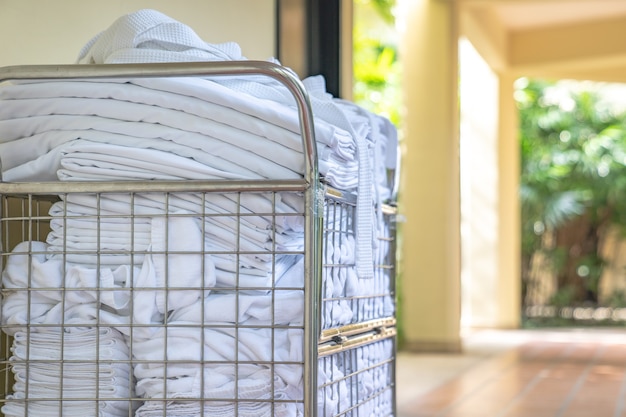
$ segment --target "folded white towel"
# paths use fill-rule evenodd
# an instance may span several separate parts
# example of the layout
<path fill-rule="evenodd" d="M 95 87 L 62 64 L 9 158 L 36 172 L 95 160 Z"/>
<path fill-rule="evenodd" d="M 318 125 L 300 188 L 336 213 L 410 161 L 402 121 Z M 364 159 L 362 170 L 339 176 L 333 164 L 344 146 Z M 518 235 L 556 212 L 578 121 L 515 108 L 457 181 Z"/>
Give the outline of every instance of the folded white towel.
<path fill-rule="evenodd" d="M 275 290 L 267 294 L 240 294 L 239 292 L 213 293 L 202 299 L 176 310 L 171 314 L 170 319 L 175 322 L 180 321 L 202 325 L 234 324 L 250 326 L 265 326 L 304 325 L 304 291 Z"/>
<path fill-rule="evenodd" d="M 49 326 L 47 327 L 38 327 L 31 329 L 32 331 L 19 331 L 14 334 L 14 344 L 12 351 L 15 360 L 53 360 L 84 361 L 88 365 L 92 365 L 89 361 L 102 360 L 128 360 L 129 349 L 121 333 L 112 328 L 106 327 L 95 328 L 68 326 L 64 329 Z"/>
<path fill-rule="evenodd" d="M 240 398 L 247 399 L 278 398 L 301 401 L 303 397 L 303 329 L 263 328 L 199 328 L 191 322 L 171 321 L 166 328 L 161 328 L 148 339 L 133 339 L 133 352 L 136 363 L 134 371 L 137 381 L 137 394 L 149 398 L 198 398 L 204 387 L 205 398 L 232 398 L 234 388 L 238 387 Z M 259 404 L 243 402 L 239 403 L 243 410 L 250 406 L 256 410 Z M 232 411 L 233 403 L 214 404 Z M 262 370 L 250 377 L 251 369 Z M 209 409 L 217 413 L 219 409 L 213 409 L 209 404 Z M 207 367 L 202 370 L 202 363 Z M 159 406 L 157 401 L 152 406 Z"/>
<path fill-rule="evenodd" d="M 240 130 L 237 125 L 233 126 L 202 117 L 176 110 L 138 103 L 134 103 L 109 99 L 98 100 L 77 98 L 52 98 L 50 99 L 33 99 L 17 100 L 9 106 L 1 106 L 5 110 L 0 109 L 0 119 L 17 119 L 59 114 L 78 116 L 90 116 L 95 115 L 103 118 L 147 124 L 158 124 L 163 125 L 186 132 L 193 132 L 217 139 L 222 142 L 231 143 L 237 147 L 257 154 L 257 158 L 263 158 L 270 161 L 283 170 L 276 172 L 272 178 L 282 178 L 282 172 L 287 173 L 291 172 L 303 173 L 304 159 L 301 151 L 296 151 L 279 143 L 268 140 L 259 135 Z M 238 123 L 246 123 L 245 117 Z M 66 129 L 74 128 L 71 123 Z"/>
<path fill-rule="evenodd" d="M 135 415 L 138 417 L 160 417 L 164 415 L 171 417 L 230 417 L 234 416 L 243 417 L 303 417 L 303 407 L 302 403 L 295 403 L 288 399 L 281 398 L 279 394 L 271 398 L 261 398 L 256 401 L 252 400 L 224 401 L 215 401 L 207 400 L 197 401 L 180 399 L 166 402 L 147 401 L 138 409 Z"/>
<path fill-rule="evenodd" d="M 4 406 L 0 409 L 6 417 L 21 417 L 28 415 L 47 417 L 57 417 L 61 415 L 65 417 L 83 417 L 87 415 L 101 417 L 127 417 L 132 406 L 132 402 L 124 399 L 120 400 L 98 401 L 90 400 L 86 401 L 72 400 L 68 400 L 61 402 L 57 400 L 28 400 L 28 407 L 25 406 L 27 399 L 18 395 L 8 398 Z"/>
<path fill-rule="evenodd" d="M 17 245 L 12 255 L 8 257 L 7 265 L 2 275 L 3 286 L 15 290 L 6 295 L 2 307 L 4 324 L 18 327 L 6 327 L 5 332 L 17 331 L 21 326 L 38 323 L 62 323 L 72 319 L 89 323 L 93 320 L 100 320 L 104 323 L 122 326 L 121 331 L 130 332 L 127 315 L 132 312 L 134 323 L 142 325 L 162 322 L 162 318 L 170 311 L 189 305 L 206 295 L 216 282 L 215 268 L 210 256 L 201 254 L 198 250 L 203 240 L 202 233 L 195 218 L 179 213 L 168 218 L 158 217 L 152 219 L 151 240 L 141 268 L 131 268 L 126 265 L 121 265 L 114 269 L 104 268 L 95 269 L 79 265 L 65 265 L 64 255 L 48 258 L 49 246 L 41 242 L 24 242 Z M 111 310 L 99 312 L 99 305 L 107 306 Z M 30 310 L 24 310 L 24 305 L 30 306 Z M 140 332 L 146 329 L 142 327 L 135 331 Z"/>
<path fill-rule="evenodd" d="M 52 231 L 48 237 L 49 251 L 52 257 L 62 257 L 74 263 L 116 265 L 131 262 L 138 264 L 143 261 L 143 255 L 147 249 L 146 241 L 139 236 L 135 239 L 133 233 L 116 236 L 110 233 L 98 234 L 98 227 L 103 228 L 109 219 L 127 218 L 130 227 L 134 219 L 146 216 L 157 218 L 182 208 L 197 213 L 204 213 L 203 222 L 197 225 L 204 233 L 204 242 L 195 240 L 196 247 L 188 246 L 187 250 L 214 252 L 234 256 L 243 266 L 271 273 L 273 259 L 272 252 L 286 252 L 303 253 L 303 233 L 292 229 L 301 229 L 302 216 L 287 216 L 294 212 L 289 206 L 280 202 L 280 197 L 276 195 L 274 204 L 261 194 L 253 194 L 240 198 L 241 203 L 250 209 L 240 209 L 240 217 L 236 216 L 237 210 L 236 196 L 205 194 L 206 198 L 196 194 L 135 194 L 132 198 L 124 194 L 108 194 L 98 197 L 86 194 L 69 194 L 60 202 L 54 204 L 49 213 L 54 216 L 93 216 L 94 220 L 100 216 L 104 216 L 100 223 L 94 222 L 95 227 L 78 236 L 73 235 L 64 229 L 63 222 L 53 222 Z M 271 210 L 253 215 L 254 206 Z M 271 229 L 272 220 L 278 221 L 280 226 L 276 232 Z M 272 218 L 272 209 L 286 214 Z M 131 248 L 135 250 L 134 254 L 130 253 Z M 236 210 L 228 212 L 232 207 Z"/>
<path fill-rule="evenodd" d="M 104 327 L 83 328 L 75 327 L 32 327 L 28 331 L 15 333 L 11 350 L 13 354 L 10 359 L 15 381 L 12 394 L 7 397 L 8 401 L 2 406 L 2 412 L 8 416 L 39 415 L 58 415 L 61 409 L 64 416 L 84 416 L 85 414 L 103 416 L 123 416 L 132 411 L 132 403 L 130 399 L 134 397 L 134 386 L 128 348 L 122 335 L 113 329 Z M 19 401 L 28 398 L 28 402 Z"/>
<path fill-rule="evenodd" d="M 167 327 L 155 328 L 156 333 L 147 339 L 143 339 L 139 336 L 133 342 L 133 353 L 137 359 L 162 365 L 165 357 L 171 362 L 182 361 L 192 362 L 202 360 L 207 361 L 228 362 L 241 361 L 298 363 L 302 361 L 303 354 L 302 337 L 302 329 L 282 328 L 275 329 L 267 328 L 240 328 L 236 330 L 232 328 L 208 328 L 204 329 L 190 326 L 198 323 L 170 322 Z M 279 375 L 286 381 L 299 383 L 301 375 L 290 370 L 284 374 Z M 172 370 L 176 368 L 176 363 L 170 363 L 167 369 Z"/>

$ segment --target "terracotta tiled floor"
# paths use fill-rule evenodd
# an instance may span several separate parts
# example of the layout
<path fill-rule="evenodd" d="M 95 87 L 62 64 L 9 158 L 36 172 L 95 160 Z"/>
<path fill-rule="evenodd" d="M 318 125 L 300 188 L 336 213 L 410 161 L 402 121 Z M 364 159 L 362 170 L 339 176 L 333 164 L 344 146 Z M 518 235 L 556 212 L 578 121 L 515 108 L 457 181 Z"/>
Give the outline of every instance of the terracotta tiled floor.
<path fill-rule="evenodd" d="M 582 331 L 561 331 L 495 332 L 474 336 L 468 339 L 466 351 L 463 355 L 422 355 L 398 354 L 398 417 L 626 417 L 626 331 L 586 330 Z M 420 384 L 419 374 L 424 373 Z"/>

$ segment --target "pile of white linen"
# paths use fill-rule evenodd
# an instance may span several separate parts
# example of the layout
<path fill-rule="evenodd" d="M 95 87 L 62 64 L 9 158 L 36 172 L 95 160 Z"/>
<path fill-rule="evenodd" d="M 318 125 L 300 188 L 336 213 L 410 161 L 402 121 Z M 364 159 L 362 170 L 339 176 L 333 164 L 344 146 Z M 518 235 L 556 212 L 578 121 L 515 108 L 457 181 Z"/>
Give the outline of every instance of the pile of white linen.
<path fill-rule="evenodd" d="M 93 328 L 69 328 L 63 331 L 58 328 L 41 328 L 27 332 L 16 332 L 12 348 L 11 365 L 15 377 L 14 392 L 8 396 L 1 410 L 5 416 L 15 416 L 34 415 L 40 416 L 57 415 L 82 417 L 86 415 L 126 417 L 134 407 L 130 399 L 134 397 L 134 383 L 130 366 L 128 349 L 125 341 L 120 333 L 110 328 L 103 327 Z M 102 399 L 96 403 L 92 398 Z"/>
<path fill-rule="evenodd" d="M 303 355 L 304 291 L 292 289 L 303 286 L 303 258 L 299 261 L 278 279 L 273 291 L 218 290 L 195 302 L 171 312 L 166 321 L 166 327 L 161 327 L 147 333 L 135 331 L 132 336 L 133 356 L 139 362 L 134 368 L 137 395 L 147 398 L 170 398 L 166 408 L 168 415 L 302 416 L 303 384 Z M 153 416 L 163 412 L 163 402 L 147 400 L 137 411 L 137 416 Z"/>
<path fill-rule="evenodd" d="M 175 312 L 168 321 L 168 325 L 146 338 L 135 340 L 133 344 L 134 358 L 140 362 L 135 368 L 137 394 L 148 399 L 155 398 L 170 398 L 167 409 L 180 407 L 195 410 L 197 415 L 235 415 L 232 410 L 238 409 L 237 415 L 297 416 L 302 414 L 303 384 L 303 330 L 299 328 L 271 328 L 266 324 L 273 322 L 275 326 L 291 325 L 290 320 L 302 321 L 302 310 L 285 308 L 298 302 L 302 305 L 302 292 L 278 292 L 256 306 L 250 306 L 246 302 L 259 302 L 259 297 L 251 296 L 241 301 L 240 311 L 246 310 L 245 317 L 228 317 L 234 314 L 232 300 L 219 300 L 220 296 L 208 296 L 205 304 L 199 303 L 183 311 Z M 156 401 L 146 401 L 137 412 L 137 416 L 150 415 L 163 409 L 163 404 Z M 212 307 L 224 307 L 226 314 L 220 318 L 219 311 Z M 272 299 L 280 307 L 272 314 Z M 236 322 L 238 327 L 234 327 L 233 318 L 244 319 Z M 191 399 L 208 399 L 209 401 L 188 401 Z M 226 298 L 232 298 L 234 294 L 225 294 Z M 277 400 L 274 405 L 269 401 L 258 400 Z M 265 324 L 254 325 L 260 321 Z"/>
<path fill-rule="evenodd" d="M 303 388 L 303 282 L 304 206 L 301 194 L 243 193 L 239 194 L 189 193 L 91 194 L 69 193 L 51 207 L 51 230 L 46 242 L 24 242 L 15 248 L 1 277 L 7 293 L 2 306 L 2 324 L 18 333 L 26 326 L 42 324 L 61 332 L 72 322 L 90 330 L 105 325 L 125 336 L 134 362 L 134 383 L 126 384 L 146 399 L 136 415 L 189 415 L 301 415 Z M 293 97 L 281 83 L 266 77 L 238 77 L 15 82 L 0 89 L 0 157 L 5 181 L 73 181 L 234 179 L 239 180 L 300 178 L 305 170 L 298 115 Z M 347 265 L 326 275 L 324 292 L 333 305 L 322 314 L 323 329 L 370 317 L 342 297 L 380 294 L 382 285 L 373 269 L 378 216 L 372 210 L 394 194 L 387 172 L 396 168 L 398 136 L 389 121 L 327 94 L 322 76 L 302 80 L 311 97 L 320 172 L 330 186 L 357 192 L 355 235 L 327 247 L 327 262 Z M 143 10 L 123 17 L 87 44 L 79 56 L 80 64 L 244 60 L 236 43 L 214 45 L 203 42 L 187 27 L 154 10 Z M 388 316 L 394 312 L 386 302 L 367 308 Z M 325 218 L 328 227 L 339 228 L 351 218 Z M 22 386 L 17 382 L 15 397 Z"/>
<path fill-rule="evenodd" d="M 304 160 L 297 116 L 294 109 L 228 89 L 208 79 L 145 79 L 126 82 L 105 81 L 60 81 L 21 83 L 0 89 L 0 99 L 7 101 L 0 109 L 0 153 L 3 157 L 3 180 L 14 181 L 68 180 L 99 179 L 98 173 L 123 179 L 288 179 L 300 177 L 304 170 Z M 320 159 L 320 170 L 338 189 L 355 188 L 357 182 L 354 140 L 342 129 L 319 122 L 316 132 Z M 77 141 L 88 149 L 71 146 Z M 112 173 L 118 167 L 131 169 Z M 80 151 L 87 155 L 71 155 Z M 81 169 L 85 164 L 91 169 Z"/>
<path fill-rule="evenodd" d="M 268 76 L 237 77 L 145 79 L 120 81 L 42 82 L 19 83 L 2 89 L 0 99 L 7 101 L 0 111 L 0 153 L 3 159 L 3 180 L 99 179 L 102 172 L 117 179 L 260 178 L 295 178 L 303 175 L 304 163 L 299 123 L 293 97 L 285 86 Z M 379 201 L 393 194 L 386 172 L 397 167 L 397 133 L 389 121 L 351 103 L 335 99 L 326 92 L 323 77 L 315 76 L 303 80 L 311 99 L 318 152 L 319 171 L 330 185 L 343 190 L 358 188 L 357 245 L 357 269 L 360 276 L 372 278 L 371 215 L 373 196 Z M 154 10 L 141 10 L 116 20 L 113 25 L 92 39 L 81 52 L 78 62 L 95 64 L 245 60 L 235 43 L 212 45 L 203 41 L 188 27 Z M 66 150 L 73 141 L 85 141 L 124 146 L 110 149 Z M 139 154 L 128 147 L 142 150 Z"/>
<path fill-rule="evenodd" d="M 153 251 L 168 250 L 216 252 L 210 256 L 220 270 L 232 271 L 238 263 L 230 261 L 232 254 L 239 253 L 239 265 L 267 272 L 272 270 L 272 251 L 302 251 L 303 245 L 302 219 L 292 216 L 296 211 L 287 204 L 282 204 L 279 196 L 273 201 L 268 200 L 269 196 L 246 193 L 242 200 L 251 212 L 257 207 L 276 207 L 278 213 L 275 228 L 270 219 L 227 210 L 231 207 L 237 208 L 236 195 L 231 196 L 213 193 L 142 193 L 131 196 L 124 193 L 88 194 L 70 193 L 51 207 L 50 214 L 54 217 L 51 223 L 52 230 L 48 237 L 49 251 L 76 263 L 89 264 L 125 264 L 131 261 L 128 257 L 133 256 L 133 263 L 140 263 L 143 259 L 141 254 L 150 246 Z M 164 247 L 165 236 L 169 237 L 170 244 L 175 246 Z M 170 231 L 166 231 L 164 223 L 166 215 Z M 271 216 L 272 211 L 264 211 L 264 217 Z"/>
<path fill-rule="evenodd" d="M 121 332 L 106 324 L 110 321 L 119 324 L 118 320 L 107 320 L 108 314 L 101 312 L 93 299 L 83 297 L 69 290 L 66 303 L 62 303 L 63 268 L 61 262 L 46 260 L 46 245 L 41 242 L 23 242 L 9 258 L 3 275 L 4 293 L 2 308 L 3 331 L 13 337 L 10 361 L 15 380 L 13 390 L 0 410 L 7 416 L 40 415 L 58 415 L 61 409 L 64 416 L 126 416 L 133 407 L 130 399 L 134 397 L 135 388 L 128 345 Z M 103 270 L 101 281 L 115 286 L 116 273 Z M 118 293 L 104 293 L 99 301 L 115 304 Z M 81 268 L 66 271 L 68 275 L 83 276 Z M 79 296 L 79 303 L 71 302 L 73 296 Z M 101 398 L 97 404 L 89 398 Z"/>
<path fill-rule="evenodd" d="M 140 266 L 116 265 L 93 265 L 68 263 L 59 256 L 50 256 L 49 245 L 37 241 L 20 243 L 9 257 L 2 279 L 5 290 L 2 306 L 3 330 L 14 336 L 12 366 L 16 379 L 10 399 L 42 398 L 42 402 L 30 402 L 32 408 L 58 407 L 59 389 L 63 390 L 66 415 L 76 415 L 73 410 L 84 410 L 85 405 L 75 398 L 99 398 L 101 416 L 115 415 L 117 408 L 126 406 L 126 413 L 132 396 L 128 386 L 142 398 L 170 398 L 167 409 L 175 415 L 183 410 L 191 415 L 231 415 L 235 407 L 240 415 L 301 415 L 303 388 L 303 324 L 304 320 L 303 257 L 286 272 L 284 280 L 277 279 L 272 291 L 211 290 L 215 276 L 208 258 L 182 248 L 189 242 L 179 234 L 192 238 L 197 220 L 191 217 L 171 217 L 167 235 L 171 240 L 166 259 L 163 251 L 146 250 Z M 105 335 L 90 339 L 107 365 L 103 365 L 85 351 L 91 345 L 76 337 L 100 328 L 115 332 L 126 356 L 110 350 Z M 64 365 L 62 372 L 59 358 L 38 364 L 38 345 L 50 344 L 50 354 L 61 351 L 68 360 L 79 354 L 85 363 Z M 147 401 L 137 411 L 138 416 L 149 416 L 164 408 L 161 400 Z M 79 390 L 93 386 L 101 390 L 101 394 Z M 16 405 L 11 402 L 6 407 L 6 414 L 11 416 Z M 98 372 L 85 372 L 87 366 L 98 367 Z M 218 399 L 222 401 L 189 401 L 200 398 Z M 117 391 L 109 391 L 114 383 L 122 383 Z M 154 217 L 151 223 L 163 223 L 163 217 Z M 134 363 L 131 375 L 129 346 Z M 125 380 L 118 369 L 126 370 Z M 113 398 L 112 405 L 103 399 Z"/>

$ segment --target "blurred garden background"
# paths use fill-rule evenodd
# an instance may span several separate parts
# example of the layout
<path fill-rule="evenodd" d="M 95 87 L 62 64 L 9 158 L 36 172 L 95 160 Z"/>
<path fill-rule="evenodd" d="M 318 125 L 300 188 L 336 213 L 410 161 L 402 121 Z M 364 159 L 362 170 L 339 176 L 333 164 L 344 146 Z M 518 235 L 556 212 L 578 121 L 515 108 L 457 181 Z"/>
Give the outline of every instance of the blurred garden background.
<path fill-rule="evenodd" d="M 515 100 L 519 113 L 519 144 L 521 148 L 520 201 L 522 237 L 521 247 L 522 327 L 623 325 L 626 320 L 626 85 L 575 81 L 520 78 L 515 83 Z M 402 123 L 401 58 L 398 51 L 398 23 L 396 14 L 396 0 L 354 0 L 354 73 L 353 100 L 370 110 L 388 117 L 401 131 Z"/>
<path fill-rule="evenodd" d="M 533 80 L 523 78 L 516 81 L 515 97 L 520 117 L 522 232 L 522 266 L 524 321 L 527 326 L 546 325 L 587 325 L 622 324 L 626 317 L 626 153 L 626 90 L 621 85 L 586 82 Z"/>

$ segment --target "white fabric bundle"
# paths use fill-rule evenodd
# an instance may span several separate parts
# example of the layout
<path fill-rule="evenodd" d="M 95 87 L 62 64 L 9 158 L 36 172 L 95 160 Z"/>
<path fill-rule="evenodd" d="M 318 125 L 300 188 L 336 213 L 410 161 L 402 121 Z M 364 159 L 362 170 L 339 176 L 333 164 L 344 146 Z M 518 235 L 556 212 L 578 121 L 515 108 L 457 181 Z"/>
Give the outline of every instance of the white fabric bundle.
<path fill-rule="evenodd" d="M 118 266 L 114 268 L 102 267 L 98 269 L 78 264 L 67 264 L 61 259 L 48 259 L 49 246 L 41 242 L 24 242 L 19 244 L 8 259 L 2 278 L 4 288 L 14 290 L 7 292 L 2 304 L 2 318 L 5 332 L 11 334 L 33 324 L 63 324 L 71 321 L 87 325 L 106 324 L 114 327 L 126 334 L 130 333 L 131 316 L 133 325 L 145 325 L 162 323 L 163 318 L 169 311 L 186 306 L 205 296 L 207 291 L 215 282 L 215 274 L 209 257 L 204 256 L 204 264 L 201 255 L 176 251 L 186 240 L 178 238 L 169 250 L 175 253 L 155 252 L 145 257 L 141 267 Z M 172 227 L 180 232 L 188 229 Z M 158 239 L 157 244 L 166 240 Z M 137 332 L 145 330 L 141 326 Z M 183 223 L 173 222 L 177 226 Z"/>
<path fill-rule="evenodd" d="M 220 370 L 219 365 L 232 364 L 236 361 L 259 364 L 283 363 L 275 368 L 275 372 L 289 387 L 300 388 L 302 383 L 303 335 L 302 329 L 290 328 L 271 329 L 258 327 L 238 328 L 229 327 L 217 328 L 203 328 L 190 326 L 194 323 L 178 322 L 168 322 L 168 328 L 159 328 L 147 338 L 143 338 L 139 335 L 133 338 L 133 357 L 139 361 L 135 367 L 135 375 L 138 381 L 137 392 L 159 397 L 155 392 L 139 388 L 155 378 L 160 380 L 155 384 L 155 389 L 164 386 L 163 378 L 178 379 L 195 375 L 203 362 L 215 362 L 216 372 Z M 185 393 L 193 391 L 190 387 Z M 187 380 L 192 383 L 194 377 Z"/>
<path fill-rule="evenodd" d="M 181 126 L 180 121 L 168 119 L 175 116 L 187 117 L 194 116 L 202 120 L 201 130 L 214 130 L 219 136 L 203 136 L 204 141 L 215 142 L 220 138 L 244 140 L 246 135 L 259 140 L 249 144 L 232 141 L 245 154 L 245 146 L 263 152 L 262 143 L 281 145 L 299 153 L 302 149 L 298 117 L 294 109 L 266 99 L 253 97 L 224 87 L 210 80 L 198 78 L 166 78 L 162 79 L 137 79 L 126 82 L 74 81 L 30 83 L 11 86 L 0 90 L 0 98 L 11 102 L 2 113 L 0 129 L 3 133 L 3 142 L 42 133 L 53 128 L 45 117 L 51 114 L 65 116 L 63 131 L 85 126 L 84 117 L 90 114 L 107 118 L 99 120 L 93 118 L 86 120 L 90 125 L 108 132 L 143 137 L 148 134 L 127 125 L 134 121 L 139 122 L 154 135 L 168 130 L 159 128 L 162 124 L 175 123 L 174 129 Z M 323 161 L 333 154 L 340 162 L 347 163 L 355 158 L 355 143 L 349 133 L 322 120 L 315 124 L 317 144 Z M 11 143 L 4 143 L 8 155 L 13 157 Z M 111 127 L 102 127 L 107 121 L 116 125 Z M 224 141 L 221 146 L 229 146 L 231 141 Z M 22 117 L 36 117 L 28 122 Z M 189 126 L 183 124 L 183 131 L 187 131 Z M 42 150 L 38 150 L 34 156 L 41 155 Z M 299 156 L 295 159 L 300 162 L 303 156 Z M 114 104 L 118 111 L 109 107 Z M 147 114 L 146 110 L 157 112 Z M 183 142 L 191 142 L 184 137 Z"/>
<path fill-rule="evenodd" d="M 168 17 L 156 11 L 150 10 L 144 10 L 119 18 L 106 30 L 100 33 L 89 41 L 80 52 L 79 63 L 102 63 L 108 61 L 119 62 L 124 61 L 127 55 L 132 54 L 134 60 L 139 54 L 144 62 L 187 62 L 191 60 L 201 61 L 230 60 L 243 59 L 239 46 L 234 43 L 226 43 L 218 45 L 207 44 L 191 29 Z"/>
<path fill-rule="evenodd" d="M 271 402 L 258 402 L 252 400 L 302 400 L 303 392 L 303 340 L 302 329 L 242 328 L 203 328 L 191 326 L 195 322 L 171 321 L 166 329 L 161 329 L 146 339 L 137 338 L 133 343 L 134 358 L 139 361 L 135 367 L 137 394 L 147 398 L 146 406 L 139 410 L 138 415 L 152 415 L 147 410 L 163 410 L 163 403 L 151 402 L 150 398 L 206 398 L 210 401 L 203 401 L 206 415 L 229 415 L 235 406 L 233 401 L 214 402 L 210 399 L 240 398 L 238 405 L 239 415 L 251 415 L 255 412 L 270 416 Z M 276 404 L 277 410 L 285 409 L 283 413 L 277 415 L 293 416 L 297 407 L 293 404 Z M 199 412 L 200 403 L 182 403 L 181 408 L 189 406 Z M 170 414 L 168 405 L 168 415 L 178 415 L 174 411 Z M 242 362 L 235 366 L 234 362 Z M 271 363 L 277 364 L 270 368 Z"/>
<path fill-rule="evenodd" d="M 49 139 L 49 143 L 82 139 L 76 119 L 94 116 L 111 120 L 147 124 L 160 124 L 170 128 L 204 136 L 210 141 L 231 144 L 244 152 L 237 158 L 243 166 L 262 162 L 268 166 L 257 167 L 257 174 L 264 178 L 293 178 L 303 174 L 304 160 L 293 99 L 285 85 L 267 77 L 216 77 L 212 80 L 198 79 L 194 87 L 211 85 L 207 93 L 228 98 L 206 99 L 207 91 L 192 92 L 188 89 L 176 89 L 177 83 L 188 84 L 189 80 L 133 80 L 128 92 L 117 83 L 103 82 L 82 82 L 64 92 L 64 84 L 32 83 L 9 88 L 5 93 L 5 100 L 12 102 L 0 116 L 14 132 L 24 132 L 16 139 L 0 134 L 9 144 L 5 153 L 7 160 L 12 153 L 10 141 L 17 139 L 24 145 L 24 138 L 49 132 L 38 123 L 48 124 L 46 117 L 61 115 L 70 118 L 63 129 L 72 130 L 63 138 Z M 375 140 L 382 138 L 377 117 L 357 106 L 334 99 L 326 93 L 323 78 L 318 76 L 303 80 L 309 91 L 316 123 L 327 127 L 317 129 L 320 170 L 331 185 L 341 189 L 350 189 L 358 185 L 357 244 L 357 272 L 363 278 L 372 278 L 372 230 L 371 223 L 372 197 L 376 195 L 379 200 L 390 194 L 390 190 L 371 190 L 387 181 L 385 174 L 382 180 L 373 180 L 372 173 L 380 174 L 393 167 L 397 137 L 389 122 L 384 126 L 390 143 Z M 111 27 L 94 38 L 81 52 L 79 63 L 169 62 L 229 60 L 245 60 L 236 44 L 212 45 L 205 43 L 188 27 L 156 11 L 142 10 L 118 19 Z M 164 161 L 155 152 L 146 152 L 145 158 L 128 156 L 111 158 L 108 154 L 74 153 L 59 155 L 61 146 L 56 146 L 47 153 L 8 170 L 4 178 L 10 180 L 39 179 L 57 171 L 53 167 L 62 167 L 58 174 L 64 180 L 97 180 L 100 174 L 110 172 L 117 179 L 176 179 L 152 169 Z M 206 178 L 231 178 L 223 165 L 196 170 L 190 161 L 190 171 Z M 173 172 L 184 172 L 188 156 L 178 161 L 172 160 Z M 374 151 L 385 150 L 385 161 L 376 168 L 372 165 L 376 160 Z M 133 160 L 150 159 L 150 153 L 159 161 L 146 168 Z M 286 119 L 275 123 L 276 115 L 290 114 Z M 110 140 L 119 145 L 118 137 L 111 135 Z M 276 134 L 281 130 L 287 130 L 288 134 Z M 39 94 L 38 89 L 52 90 Z"/>
<path fill-rule="evenodd" d="M 0 90 L 0 97 L 9 104 L 0 108 L 0 129 L 3 139 L 0 150 L 9 163 L 3 176 L 8 180 L 52 180 L 64 155 L 60 155 L 68 142 L 83 139 L 134 147 L 145 151 L 145 146 L 167 147 L 166 152 L 179 152 L 179 156 L 205 165 L 215 171 L 201 178 L 236 178 L 240 179 L 279 178 L 298 178 L 304 172 L 304 158 L 295 109 L 285 108 L 271 112 L 278 123 L 259 118 L 258 113 L 265 114 L 270 102 L 225 88 L 207 80 L 197 80 L 200 98 L 174 92 L 178 85 L 186 86 L 185 80 L 164 80 L 132 81 L 149 85 L 155 82 L 160 89 L 167 88 L 173 92 L 126 83 L 102 82 L 50 82 L 32 83 L 10 86 Z M 354 143 L 349 134 L 336 127 L 321 124 L 317 138 L 321 173 L 333 179 L 332 184 L 339 188 L 352 188 L 356 186 L 356 174 L 358 166 L 355 160 Z M 233 108 L 211 102 L 225 102 L 211 94 L 244 95 L 230 105 L 242 106 Z M 146 143 L 139 138 L 146 138 L 170 141 L 178 145 Z M 147 151 L 145 157 L 128 155 L 129 160 L 152 159 Z M 26 144 L 34 149 L 24 156 L 19 150 Z M 190 154 L 185 147 L 203 151 L 201 155 Z M 63 126 L 57 126 L 51 118 L 63 120 Z M 224 157 L 226 163 L 214 157 Z M 264 111 L 255 110 L 255 105 Z M 40 146 L 41 141 L 49 146 Z"/>
<path fill-rule="evenodd" d="M 172 194 L 152 193 L 135 194 L 132 198 L 125 194 L 108 193 L 100 196 L 89 194 L 68 194 L 63 200 L 53 205 L 49 213 L 54 217 L 51 223 L 52 232 L 48 235 L 49 251 L 51 258 L 62 258 L 71 262 L 89 265 L 110 265 L 141 264 L 144 260 L 144 254 L 150 246 L 152 252 L 164 251 L 215 252 L 207 256 L 215 266 L 215 276 L 212 281 L 205 281 L 206 285 L 232 286 L 239 277 L 242 282 L 259 275 L 256 284 L 254 278 L 244 286 L 267 286 L 272 272 L 277 280 L 295 261 L 294 255 L 303 252 L 303 220 L 300 208 L 294 209 L 291 202 L 283 203 L 279 193 L 272 196 L 248 193 L 240 195 L 179 193 Z M 167 245 L 160 241 L 166 235 L 163 223 L 167 212 L 169 228 Z M 284 251 L 286 255 L 272 256 L 275 251 Z"/>
<path fill-rule="evenodd" d="M 128 416 L 132 409 L 130 398 L 134 397 L 134 384 L 127 345 L 121 334 L 111 328 L 101 327 L 88 328 L 70 327 L 63 329 L 56 327 L 40 327 L 15 333 L 11 358 L 12 370 L 15 375 L 14 391 L 2 407 L 3 415 L 10 416 L 34 415 L 41 416 L 80 416 L 91 415 L 103 417 L 114 416 Z M 103 398 L 98 403 L 88 398 Z M 27 398 L 28 402 L 18 401 Z"/>

